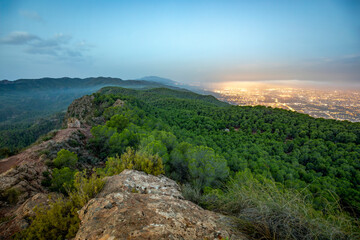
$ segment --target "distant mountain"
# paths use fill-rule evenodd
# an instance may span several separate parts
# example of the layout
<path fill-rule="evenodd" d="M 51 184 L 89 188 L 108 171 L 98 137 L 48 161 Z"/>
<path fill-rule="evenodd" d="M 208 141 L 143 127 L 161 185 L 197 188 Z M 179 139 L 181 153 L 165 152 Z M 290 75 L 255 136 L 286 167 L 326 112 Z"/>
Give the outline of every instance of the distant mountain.
<path fill-rule="evenodd" d="M 184 85 L 181 83 L 179 83 L 170 79 L 166 78 L 159 77 L 155 76 L 147 76 L 143 77 L 139 79 L 136 80 L 142 80 L 154 82 L 163 84 L 171 86 L 173 86 Z"/>
<path fill-rule="evenodd" d="M 151 82 L 143 80 L 123 80 L 119 78 L 102 77 L 90 78 L 71 78 L 66 77 L 62 78 L 52 78 L 30 79 L 21 79 L 14 81 L 8 81 L 6 80 L 0 81 L 0 93 L 5 91 L 9 91 L 13 92 L 25 90 L 26 91 L 35 89 L 37 91 L 47 90 L 51 89 L 58 90 L 79 89 L 77 88 L 86 89 L 99 89 L 104 86 L 117 86 L 133 88 L 138 89 L 158 87 L 162 87 L 165 85 L 153 81 Z"/>
<path fill-rule="evenodd" d="M 142 80 L 154 82 L 164 84 L 170 86 L 182 88 L 192 91 L 199 94 L 212 95 L 216 97 L 218 97 L 218 94 L 215 93 L 210 91 L 205 90 L 200 87 L 194 86 L 179 82 L 166 78 L 164 78 L 156 76 L 148 76 L 137 79 L 138 80 Z"/>

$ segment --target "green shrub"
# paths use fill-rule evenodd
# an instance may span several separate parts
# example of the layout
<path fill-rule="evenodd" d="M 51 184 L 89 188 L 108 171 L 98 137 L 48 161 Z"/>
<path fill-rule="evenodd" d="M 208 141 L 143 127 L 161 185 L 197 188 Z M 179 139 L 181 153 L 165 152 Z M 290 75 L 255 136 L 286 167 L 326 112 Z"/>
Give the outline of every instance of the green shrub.
<path fill-rule="evenodd" d="M 116 133 L 116 128 L 110 128 L 106 126 L 99 125 L 97 126 L 92 127 L 91 132 L 94 138 L 90 138 L 88 144 L 88 148 L 91 152 L 96 154 L 100 159 L 105 159 L 108 155 L 109 157 L 109 139 L 110 139 L 112 135 Z"/>
<path fill-rule="evenodd" d="M 209 208 L 227 214 L 237 216 L 239 231 L 246 233 L 253 239 L 356 239 L 360 236 L 359 231 L 354 224 L 349 216 L 340 210 L 338 205 L 329 204 L 324 211 L 318 211 L 313 208 L 313 200 L 311 194 L 305 194 L 296 190 L 287 189 L 271 180 L 261 177 L 255 177 L 249 170 L 237 173 L 235 177 L 229 182 L 226 191 L 214 190 L 203 197 L 203 204 Z"/>
<path fill-rule="evenodd" d="M 135 152 L 135 150 L 128 148 L 126 152 L 120 156 L 113 157 L 109 157 L 106 163 L 106 168 L 98 170 L 100 174 L 109 176 L 121 173 L 124 169 L 132 169 L 147 172 L 145 173 L 151 174 L 156 176 L 165 172 L 163 167 L 162 160 L 158 155 L 152 155 L 148 153 L 144 152 Z"/>
<path fill-rule="evenodd" d="M 175 180 L 184 183 L 188 182 L 195 187 L 202 190 L 206 187 L 220 187 L 229 175 L 229 169 L 226 160 L 221 156 L 215 153 L 214 149 L 204 146 L 194 146 L 186 142 L 182 142 L 176 146 L 170 155 L 169 161 L 166 162 L 167 175 L 168 175 Z"/>
<path fill-rule="evenodd" d="M 227 167 L 227 163 L 225 159 L 219 155 L 215 154 L 214 150 L 208 147 L 202 146 L 198 146 L 193 148 L 188 152 L 189 160 L 189 168 L 190 178 L 193 185 L 200 188 L 209 187 L 221 187 L 222 182 L 226 180 L 229 174 L 229 168 Z"/>
<path fill-rule="evenodd" d="M 80 146 L 79 142 L 73 139 L 70 139 L 68 142 L 69 146 L 74 148 Z"/>
<path fill-rule="evenodd" d="M 15 235 L 14 239 L 31 240 L 35 240 L 68 239 L 72 238 L 76 235 L 79 225 L 80 221 L 77 213 L 78 209 L 71 200 L 60 199 L 55 202 L 51 203 L 49 207 L 43 206 L 36 207 L 34 210 L 35 214 L 35 217 L 30 218 L 31 222 L 30 226 L 26 229 Z"/>
<path fill-rule="evenodd" d="M 71 189 L 73 187 L 73 183 L 75 171 L 67 167 L 66 167 L 59 169 L 55 168 L 53 171 L 52 176 L 50 190 L 59 192 L 63 193 L 67 193 L 67 189 Z"/>
<path fill-rule="evenodd" d="M 51 152 L 47 149 L 43 149 L 45 150 L 40 151 L 40 155 L 46 154 L 44 155 L 48 156 L 50 153 Z"/>
<path fill-rule="evenodd" d="M 18 198 L 21 193 L 19 189 L 15 188 L 10 188 L 6 190 L 5 190 L 3 194 L 2 193 L 2 198 L 7 202 L 11 204 L 16 204 L 18 202 Z"/>
<path fill-rule="evenodd" d="M 65 149 L 62 149 L 57 153 L 57 157 L 53 160 L 54 165 L 58 168 L 67 167 L 73 168 L 75 167 L 78 160 L 78 158 L 76 154 Z"/>
<path fill-rule="evenodd" d="M 96 176 L 96 174 L 92 174 L 90 178 L 86 178 L 86 171 L 82 171 L 84 172 L 78 172 L 75 174 L 73 186 L 73 190 L 69 192 L 70 199 L 77 205 L 79 206 L 83 206 L 100 191 L 103 187 L 105 183 L 102 179 Z"/>
<path fill-rule="evenodd" d="M 120 132 L 127 127 L 129 123 L 129 119 L 122 115 L 117 114 L 117 115 L 112 116 L 110 120 L 106 122 L 106 126 L 112 128 L 116 128 L 118 132 Z"/>
<path fill-rule="evenodd" d="M 45 187 L 50 187 L 51 185 L 51 180 L 52 180 L 50 176 L 50 172 L 46 171 L 45 170 L 42 174 L 44 178 L 41 182 L 41 185 Z"/>
<path fill-rule="evenodd" d="M 0 148 L 0 159 L 2 158 L 6 158 L 10 156 L 12 152 L 9 148 L 5 147 L 4 148 Z"/>
<path fill-rule="evenodd" d="M 157 154 L 161 157 L 164 162 L 167 162 L 169 158 L 168 152 L 166 146 L 161 141 L 157 140 L 155 140 L 154 136 L 150 135 L 150 136 L 141 140 L 139 150 L 140 148 L 140 152 L 145 152 L 149 153 L 153 155 Z"/>

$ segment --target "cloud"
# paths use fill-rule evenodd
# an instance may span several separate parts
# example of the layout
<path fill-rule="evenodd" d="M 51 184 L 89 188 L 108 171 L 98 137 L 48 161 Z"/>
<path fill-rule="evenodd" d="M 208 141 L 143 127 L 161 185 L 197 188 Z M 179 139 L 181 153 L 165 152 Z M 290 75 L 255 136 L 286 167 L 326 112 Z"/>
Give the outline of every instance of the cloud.
<path fill-rule="evenodd" d="M 33 11 L 31 11 L 23 10 L 19 12 L 20 15 L 28 19 L 39 22 L 44 23 L 45 21 L 43 19 L 37 12 Z"/>
<path fill-rule="evenodd" d="M 61 34 L 57 34 L 53 37 L 48 39 L 44 39 L 33 44 L 31 44 L 35 47 L 42 48 L 47 48 L 58 47 L 69 43 L 71 39 L 71 37 L 70 35 L 66 35 L 59 33 Z"/>
<path fill-rule="evenodd" d="M 0 39 L 0 43 L 14 45 L 22 45 L 27 44 L 34 41 L 35 40 L 39 40 L 41 39 L 37 36 L 26 32 L 21 32 L 17 31 L 11 33 L 7 36 L 5 37 Z"/>
<path fill-rule="evenodd" d="M 68 35 L 61 34 L 57 34 L 50 38 L 46 39 L 42 39 L 39 41 L 34 42 L 30 44 L 26 51 L 28 53 L 33 54 L 46 55 L 55 56 L 62 59 L 71 58 L 79 58 L 83 57 L 84 49 L 72 45 L 71 42 L 72 37 Z"/>
<path fill-rule="evenodd" d="M 61 34 L 56 34 L 52 37 L 44 39 L 36 35 L 25 32 L 14 32 L 1 39 L 0 38 L 0 43 L 4 44 L 21 45 L 25 46 L 25 52 L 29 54 L 42 55 L 46 55 L 55 57 L 62 60 L 69 59 L 75 59 L 79 60 L 84 57 L 83 53 L 88 51 L 92 47 L 84 41 L 77 43 L 72 44 L 72 36 L 59 33 Z"/>

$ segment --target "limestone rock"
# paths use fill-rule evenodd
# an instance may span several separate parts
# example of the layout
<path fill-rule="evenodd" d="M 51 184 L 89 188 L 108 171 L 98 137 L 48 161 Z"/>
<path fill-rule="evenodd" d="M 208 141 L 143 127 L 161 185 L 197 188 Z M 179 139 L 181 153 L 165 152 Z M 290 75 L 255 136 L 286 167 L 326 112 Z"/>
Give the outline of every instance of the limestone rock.
<path fill-rule="evenodd" d="M 230 225 L 232 222 L 230 218 L 203 209 L 190 201 L 184 200 L 179 190 L 179 186 L 173 181 L 165 177 L 157 177 L 133 170 L 127 170 L 118 175 L 107 178 L 106 184 L 104 188 L 97 197 L 91 200 L 81 209 L 79 214 L 81 221 L 80 228 L 75 239 L 79 240 L 82 239 L 151 239 L 219 239 L 228 237 L 232 239 L 244 239 L 237 233 L 233 231 Z"/>
<path fill-rule="evenodd" d="M 74 117 L 70 118 L 69 118 L 67 122 L 67 127 L 70 128 L 80 128 L 81 126 L 81 125 L 80 121 L 76 118 L 72 118 Z"/>

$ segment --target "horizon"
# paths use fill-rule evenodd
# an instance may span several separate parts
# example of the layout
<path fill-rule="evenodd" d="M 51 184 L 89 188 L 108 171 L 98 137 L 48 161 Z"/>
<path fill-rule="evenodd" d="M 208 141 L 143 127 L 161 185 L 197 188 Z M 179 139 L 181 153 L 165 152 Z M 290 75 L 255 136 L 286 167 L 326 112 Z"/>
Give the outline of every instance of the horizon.
<path fill-rule="evenodd" d="M 271 87 L 280 88 L 316 89 L 323 90 L 343 90 L 360 91 L 360 83 L 349 83 L 347 82 L 343 83 L 311 81 L 291 80 L 256 80 L 252 81 L 232 81 L 220 82 L 200 83 L 202 82 L 194 83 L 187 83 L 175 81 L 175 83 L 179 84 L 178 86 L 186 85 L 194 87 L 198 87 L 207 91 L 215 91 L 227 89 L 253 89 L 258 88 L 262 89 Z M 108 78 L 119 79 L 125 81 L 153 81 L 144 78 L 151 78 L 155 77 L 160 79 L 174 81 L 174 80 L 166 77 L 158 76 L 146 76 L 135 78 L 127 79 L 119 77 L 103 76 L 73 77 L 66 76 L 60 77 L 52 77 L 44 76 L 46 77 L 34 78 L 37 79 L 44 79 L 48 78 L 55 79 L 59 79 L 68 78 L 73 79 L 104 78 Z M 12 81 L 10 82 L 21 80 L 34 80 L 30 78 L 21 78 L 16 80 L 1 79 L 0 81 Z M 168 84 L 162 83 L 166 85 Z"/>
<path fill-rule="evenodd" d="M 139 0 L 130 2 L 112 1 L 105 3 L 94 1 L 30 1 L 13 1 L 5 0 L 0 3 L 0 72 L 0 79 L 12 80 L 41 78 L 45 76 L 56 78 L 67 76 L 83 78 L 90 76 L 109 76 L 124 79 L 137 79 L 143 76 L 163 76 L 181 83 L 207 86 L 215 83 L 259 81 L 291 81 L 295 79 L 304 83 L 314 82 L 319 84 L 358 86 L 360 81 L 360 2 L 351 0 L 341 1 L 279 1 L 273 2 L 261 1 L 257 2 L 239 1 L 169 1 L 148 2 Z"/>

